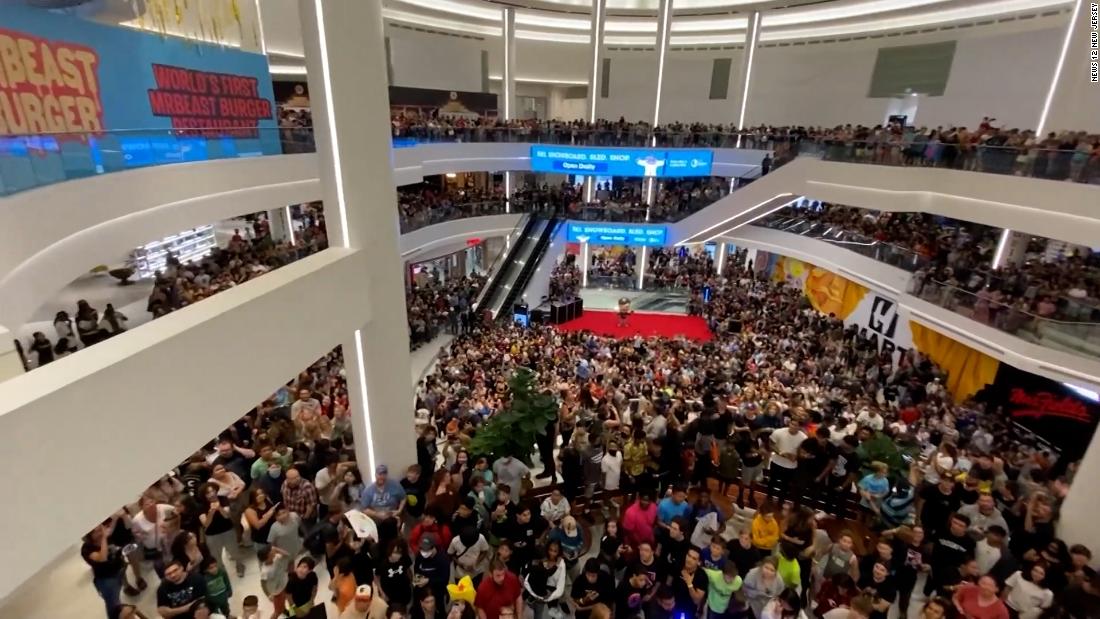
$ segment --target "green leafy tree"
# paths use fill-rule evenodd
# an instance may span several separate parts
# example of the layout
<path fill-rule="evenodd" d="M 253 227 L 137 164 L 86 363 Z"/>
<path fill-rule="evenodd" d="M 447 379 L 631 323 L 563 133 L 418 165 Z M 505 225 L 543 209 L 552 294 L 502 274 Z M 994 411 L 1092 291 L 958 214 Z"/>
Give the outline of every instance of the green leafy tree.
<path fill-rule="evenodd" d="M 875 432 L 872 437 L 862 443 L 856 450 L 861 459 L 861 476 L 872 473 L 870 464 L 875 461 L 884 462 L 889 468 L 888 477 L 895 482 L 908 474 L 908 464 L 905 459 L 906 455 L 913 457 L 919 454 L 919 447 L 901 437 L 896 442 L 882 432 Z"/>
<path fill-rule="evenodd" d="M 511 456 L 525 462 L 530 462 L 530 456 L 537 436 L 544 434 L 548 425 L 557 418 L 558 406 L 553 396 L 537 390 L 535 372 L 526 368 L 520 368 L 509 380 L 511 400 L 506 407 L 488 420 L 474 435 L 469 448 L 472 455 L 498 457 Z"/>

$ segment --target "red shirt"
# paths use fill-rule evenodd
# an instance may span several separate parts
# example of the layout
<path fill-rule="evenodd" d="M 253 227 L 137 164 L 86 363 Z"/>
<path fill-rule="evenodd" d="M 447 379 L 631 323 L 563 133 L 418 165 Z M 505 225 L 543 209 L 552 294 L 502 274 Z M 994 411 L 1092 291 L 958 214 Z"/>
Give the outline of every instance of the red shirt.
<path fill-rule="evenodd" d="M 976 585 L 963 585 L 957 593 L 958 604 L 961 608 L 966 619 L 1010 619 L 1006 605 L 999 599 L 987 606 L 982 606 L 979 602 L 980 588 Z"/>
<path fill-rule="evenodd" d="M 474 605 L 479 609 L 485 612 L 486 619 L 499 619 L 501 608 L 514 605 L 521 592 L 521 585 L 517 576 L 508 570 L 505 574 L 503 583 L 499 585 L 494 581 L 491 574 L 487 574 L 478 587 Z"/>

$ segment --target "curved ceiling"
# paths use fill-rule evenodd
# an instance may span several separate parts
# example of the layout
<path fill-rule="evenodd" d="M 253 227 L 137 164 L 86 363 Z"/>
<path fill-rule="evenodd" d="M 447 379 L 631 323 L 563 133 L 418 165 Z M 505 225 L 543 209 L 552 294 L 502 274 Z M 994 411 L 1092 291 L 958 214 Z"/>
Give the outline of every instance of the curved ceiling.
<path fill-rule="evenodd" d="M 743 43 L 749 12 L 761 9 L 761 40 L 767 42 L 918 28 L 956 22 L 995 19 L 1026 13 L 1034 14 L 1067 9 L 1073 0 L 827 0 L 823 1 L 695 0 L 675 0 L 671 42 L 672 46 L 722 45 Z M 399 23 L 482 36 L 501 36 L 501 9 L 507 6 L 516 7 L 516 38 L 580 44 L 589 44 L 591 0 L 395 0 L 384 0 L 384 14 L 387 19 Z M 653 46 L 656 33 L 656 7 L 660 0 L 608 0 L 609 14 L 606 23 L 606 44 L 610 46 Z"/>

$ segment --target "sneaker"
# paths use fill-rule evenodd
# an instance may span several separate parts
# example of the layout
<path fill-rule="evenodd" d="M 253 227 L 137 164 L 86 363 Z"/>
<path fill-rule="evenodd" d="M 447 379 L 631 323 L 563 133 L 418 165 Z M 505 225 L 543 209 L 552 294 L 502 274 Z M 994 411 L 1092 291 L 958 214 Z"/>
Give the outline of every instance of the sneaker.
<path fill-rule="evenodd" d="M 535 479 L 549 479 L 554 476 L 553 475 L 552 473 L 545 471 L 535 476 Z"/>
<path fill-rule="evenodd" d="M 123 592 L 128 596 L 132 597 L 136 597 L 140 595 L 141 591 L 137 588 L 131 585 L 127 584 L 123 588 Z"/>

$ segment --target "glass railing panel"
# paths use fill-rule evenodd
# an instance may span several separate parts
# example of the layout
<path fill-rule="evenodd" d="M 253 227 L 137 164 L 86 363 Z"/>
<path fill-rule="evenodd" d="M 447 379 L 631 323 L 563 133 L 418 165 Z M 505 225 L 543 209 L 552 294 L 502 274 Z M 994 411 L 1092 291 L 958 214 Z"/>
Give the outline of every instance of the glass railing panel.
<path fill-rule="evenodd" d="M 1082 300 L 1077 300 L 1059 299 L 1049 306 L 1059 316 L 1064 316 L 1070 311 L 1088 319 L 1078 321 L 1058 319 L 1050 316 L 1041 316 L 1031 311 L 1026 301 L 1015 304 L 1008 304 L 995 300 L 989 292 L 974 293 L 950 284 L 929 279 L 913 279 L 908 292 L 926 301 L 1005 332 L 1050 348 L 1069 351 L 1100 359 L 1100 322 L 1096 321 L 1100 313 L 1100 307 L 1094 306 Z"/>
<path fill-rule="evenodd" d="M 752 225 L 769 228 L 825 242 L 907 271 L 914 272 L 929 265 L 930 261 L 927 257 L 904 247 L 874 239 L 856 232 L 842 229 L 828 224 L 777 213 L 756 221 Z"/>
<path fill-rule="evenodd" d="M 958 145 L 917 139 L 898 141 L 863 141 L 828 139 L 814 139 L 792 143 L 792 154 L 817 157 L 829 161 L 898 166 L 938 168 L 1086 183 L 1100 184 L 1100 157 L 1091 156 L 1091 149 L 1053 149 L 1030 146 L 971 145 L 962 147 Z"/>

